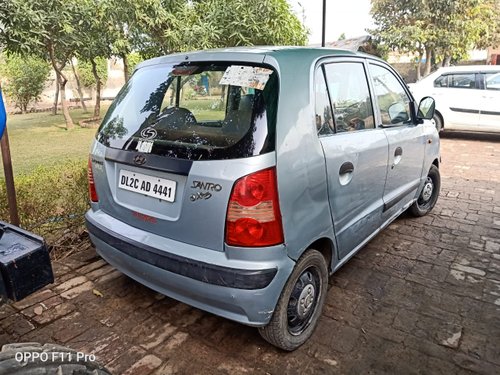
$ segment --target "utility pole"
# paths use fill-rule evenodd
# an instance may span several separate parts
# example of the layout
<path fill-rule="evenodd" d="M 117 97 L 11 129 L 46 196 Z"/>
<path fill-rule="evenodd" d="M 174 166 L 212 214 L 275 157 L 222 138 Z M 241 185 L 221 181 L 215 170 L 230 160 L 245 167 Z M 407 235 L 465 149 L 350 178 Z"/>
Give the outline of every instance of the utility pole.
<path fill-rule="evenodd" d="M 10 220 L 13 225 L 18 226 L 20 224 L 18 212 L 14 181 L 14 178 L 10 150 L 6 125 L 6 121 L 7 117 L 2 95 L 1 86 L 0 87 L 0 144 L 5 178 L 7 197 L 9 210 Z M 2 134 L 2 129 L 3 131 L 3 137 Z"/>
<path fill-rule="evenodd" d="M 325 47 L 325 39 L 326 21 L 326 0 L 323 0 L 323 4 L 322 21 L 322 42 L 321 46 L 324 47 Z"/>

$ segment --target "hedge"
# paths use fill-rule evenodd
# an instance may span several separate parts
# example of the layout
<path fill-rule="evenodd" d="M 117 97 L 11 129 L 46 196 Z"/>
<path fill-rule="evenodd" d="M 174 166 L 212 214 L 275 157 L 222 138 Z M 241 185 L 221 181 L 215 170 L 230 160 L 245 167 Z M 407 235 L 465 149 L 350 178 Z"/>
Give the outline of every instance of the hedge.
<path fill-rule="evenodd" d="M 74 240 L 80 238 L 84 228 L 84 215 L 89 206 L 87 186 L 87 170 L 85 162 L 68 162 L 48 167 L 40 167 L 28 174 L 19 175 L 15 177 L 16 191 L 21 227 L 44 237 L 50 246 L 64 245 L 62 239 Z M 0 220 L 9 222 L 9 216 L 6 192 L 5 180 L 0 179 Z"/>

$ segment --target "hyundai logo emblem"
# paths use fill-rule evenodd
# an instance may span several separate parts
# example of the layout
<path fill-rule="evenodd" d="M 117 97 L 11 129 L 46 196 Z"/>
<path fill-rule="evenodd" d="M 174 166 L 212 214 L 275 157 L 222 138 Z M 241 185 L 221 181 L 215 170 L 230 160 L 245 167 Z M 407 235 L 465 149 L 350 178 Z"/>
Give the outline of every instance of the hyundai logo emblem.
<path fill-rule="evenodd" d="M 133 160 L 136 165 L 142 165 L 146 163 L 146 157 L 142 154 L 138 154 L 134 156 Z"/>

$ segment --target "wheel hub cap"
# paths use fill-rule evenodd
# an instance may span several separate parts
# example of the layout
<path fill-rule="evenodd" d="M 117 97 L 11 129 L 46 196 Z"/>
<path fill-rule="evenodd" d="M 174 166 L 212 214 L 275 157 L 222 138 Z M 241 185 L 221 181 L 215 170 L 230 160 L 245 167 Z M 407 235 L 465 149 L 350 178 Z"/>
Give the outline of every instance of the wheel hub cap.
<path fill-rule="evenodd" d="M 432 195 L 433 191 L 433 186 L 432 181 L 430 181 L 428 180 L 425 184 L 422 193 L 422 198 L 425 202 L 429 201 Z"/>
<path fill-rule="evenodd" d="M 313 285 L 312 284 L 308 284 L 302 291 L 299 297 L 299 302 L 297 306 L 297 312 L 299 316 L 299 317 L 303 318 L 306 316 L 313 305 L 315 298 L 315 289 Z"/>

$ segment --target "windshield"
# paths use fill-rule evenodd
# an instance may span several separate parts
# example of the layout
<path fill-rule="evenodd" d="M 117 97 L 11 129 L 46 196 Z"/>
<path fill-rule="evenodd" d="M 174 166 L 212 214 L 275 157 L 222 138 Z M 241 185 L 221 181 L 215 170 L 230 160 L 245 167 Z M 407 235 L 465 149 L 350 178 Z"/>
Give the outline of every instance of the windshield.
<path fill-rule="evenodd" d="M 115 99 L 103 121 L 97 135 L 98 141 L 109 147 L 120 149 L 193 160 L 240 158 L 262 154 L 274 150 L 275 123 L 278 92 L 278 81 L 276 72 L 265 66 L 246 65 L 241 63 L 194 63 L 175 65 L 158 65 L 137 70 Z"/>

